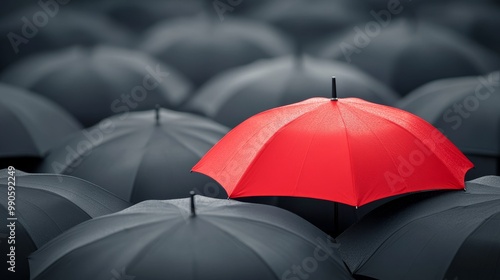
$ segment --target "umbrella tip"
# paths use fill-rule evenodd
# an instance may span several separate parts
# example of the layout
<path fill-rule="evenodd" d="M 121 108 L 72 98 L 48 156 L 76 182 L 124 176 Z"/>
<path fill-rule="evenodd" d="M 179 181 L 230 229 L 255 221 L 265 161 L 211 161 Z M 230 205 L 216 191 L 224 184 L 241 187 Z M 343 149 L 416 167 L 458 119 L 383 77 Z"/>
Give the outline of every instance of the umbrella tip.
<path fill-rule="evenodd" d="M 337 96 L 336 83 L 336 77 L 334 76 L 332 76 L 332 96 L 331 100 L 333 101 L 337 101 L 338 100 Z"/>
<path fill-rule="evenodd" d="M 155 116 L 156 124 L 159 124 L 160 116 L 160 105 L 158 104 L 156 104 L 155 109 Z"/>
<path fill-rule="evenodd" d="M 195 205 L 194 199 L 195 193 L 194 191 L 190 191 L 190 202 L 191 214 L 192 216 L 196 216 Z"/>

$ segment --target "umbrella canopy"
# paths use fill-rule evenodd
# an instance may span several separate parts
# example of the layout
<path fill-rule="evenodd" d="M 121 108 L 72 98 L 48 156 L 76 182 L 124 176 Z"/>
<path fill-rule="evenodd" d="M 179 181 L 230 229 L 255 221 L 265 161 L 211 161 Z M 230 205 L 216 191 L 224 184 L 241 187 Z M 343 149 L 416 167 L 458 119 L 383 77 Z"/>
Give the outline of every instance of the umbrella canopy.
<path fill-rule="evenodd" d="M 99 44 L 104 44 L 118 46 L 130 46 L 133 41 L 133 37 L 130 33 L 113 23 L 108 19 L 102 16 L 97 15 L 74 10 L 67 7 L 60 7 L 56 12 L 54 7 L 47 3 L 47 10 L 38 5 L 12 13 L 8 17 L 3 17 L 0 21 L 0 35 L 4 38 L 0 42 L 0 70 L 18 60 L 27 56 L 46 51 L 52 51 L 76 45 L 85 46 L 93 46 Z"/>
<path fill-rule="evenodd" d="M 177 68 L 189 78 L 198 86 L 216 74 L 226 69 L 250 63 L 258 59 L 267 58 L 285 55 L 291 52 L 291 45 L 282 34 L 268 26 L 263 24 L 242 19 L 226 18 L 222 23 L 213 15 L 167 21 L 154 26 L 148 31 L 142 44 L 141 49 L 156 56 L 164 62 Z"/>
<path fill-rule="evenodd" d="M 30 256 L 30 267 L 33 280 L 49 279 L 54 280 L 70 278 L 76 280 L 83 279 L 108 280 L 115 275 L 123 275 L 128 278 L 149 279 L 172 279 L 180 280 L 197 279 L 215 280 L 252 279 L 292 279 L 298 275 L 312 279 L 351 279 L 350 275 L 337 252 L 337 244 L 325 234 L 299 217 L 279 208 L 197 196 L 193 202 L 188 199 L 143 202 L 118 213 L 98 218 L 80 225 L 65 233 Z"/>
<path fill-rule="evenodd" d="M 339 249 L 348 265 L 356 275 L 372 277 L 378 279 L 498 279 L 500 275 L 500 181 L 487 178 L 483 185 L 482 178 L 467 183 L 467 191 L 451 191 L 439 193 L 431 192 L 410 195 L 393 201 L 371 212 L 358 223 L 343 233 L 338 239 L 342 245 Z M 497 186 L 490 186 L 493 182 Z"/>
<path fill-rule="evenodd" d="M 500 26 L 500 10 L 497 4 L 489 3 L 477 3 L 477 1 L 471 1 L 469 2 L 460 2 L 451 4 L 435 3 L 432 5 L 427 5 L 418 10 L 418 16 L 424 20 L 444 26 L 460 33 L 469 38 L 494 51 L 500 55 L 500 37 L 492 35 L 498 33 L 498 26 Z"/>
<path fill-rule="evenodd" d="M 334 202 L 327 200 L 314 199 L 310 198 L 278 196 L 273 197 L 265 196 L 259 196 L 257 197 L 242 197 L 236 199 L 239 201 L 262 204 L 275 206 L 291 212 L 303 218 L 323 231 L 333 237 L 335 237 L 360 220 L 361 218 L 374 209 L 400 196 L 382 199 L 369 203 L 357 208 L 347 205 Z"/>
<path fill-rule="evenodd" d="M 444 29 L 428 23 L 418 22 L 411 19 L 395 19 L 388 26 L 375 32 L 367 24 L 365 29 L 358 28 L 344 36 L 328 43 L 320 49 L 319 53 L 321 57 L 349 62 L 382 81 L 404 96 L 416 87 L 437 79 L 462 76 L 486 74 L 500 68 L 500 59 L 495 54 L 468 40 Z"/>
<path fill-rule="evenodd" d="M 171 19 L 179 17 L 193 16 L 203 11 L 204 7 L 203 1 L 168 0 L 151 0 L 135 1 L 109 0 L 101 3 L 91 3 L 88 5 L 91 10 L 103 13 L 117 23 L 124 26 L 133 31 L 140 33 L 156 23 L 167 19 Z"/>
<path fill-rule="evenodd" d="M 358 2 L 341 0 L 314 0 L 310 1 L 294 0 L 279 0 L 277 1 L 270 1 L 249 13 L 250 17 L 269 23 L 279 28 L 294 38 L 297 45 L 303 46 L 330 35 L 344 31 L 344 30 L 368 19 L 368 9 Z"/>
<path fill-rule="evenodd" d="M 11 235 L 12 228 L 5 226 L 0 227 L 0 244 L 2 268 L 0 272 L 0 279 L 29 279 L 29 271 L 27 258 L 29 254 L 66 230 L 82 222 L 98 216 L 109 214 L 125 209 L 129 204 L 97 186 L 81 179 L 63 175 L 45 174 L 30 174 L 15 170 L 11 171 L 4 169 L 0 171 L 0 218 L 8 224 L 15 224 L 15 245 L 8 242 L 2 238 Z M 12 191 L 9 187 L 14 180 L 8 177 L 15 177 L 15 205 L 14 216 L 9 215 L 9 211 L 8 197 Z M 10 246 L 15 246 L 15 274 L 7 270 L 7 261 L 11 258 L 6 255 L 10 252 Z M 14 217 L 18 220 L 6 220 Z"/>
<path fill-rule="evenodd" d="M 29 58 L 9 68 L 1 77 L 3 81 L 32 90 L 54 101 L 70 112 L 86 127 L 93 125 L 104 118 L 115 114 L 127 112 L 134 110 L 144 110 L 152 108 L 157 104 L 169 108 L 174 108 L 178 106 L 188 97 L 191 87 L 188 81 L 174 70 L 139 52 L 109 47 L 101 46 L 89 49 L 76 47 L 52 53 L 44 54 Z"/>
<path fill-rule="evenodd" d="M 417 89 L 399 102 L 398 107 L 415 114 L 423 118 L 438 128 L 463 152 L 474 162 L 475 167 L 468 175 L 472 179 L 480 176 L 496 174 L 500 175 L 500 72 L 494 72 L 485 76 L 445 79 L 429 83 Z"/>
<path fill-rule="evenodd" d="M 448 140 L 435 128 L 423 120 L 405 111 L 352 98 L 337 99 L 335 94 L 333 99 L 313 98 L 297 103 L 269 110 L 253 116 L 232 130 L 220 141 L 193 167 L 193 171 L 203 173 L 217 180 L 226 190 L 230 197 L 263 196 L 286 196 L 315 198 L 339 202 L 354 206 L 360 206 L 379 199 L 405 193 L 433 189 L 459 189 L 464 187 L 464 175 L 472 166 L 471 162 Z"/>
<path fill-rule="evenodd" d="M 0 137 L 0 158 L 23 157 L 43 157 L 54 146 L 70 135 L 82 129 L 79 123 L 63 109 L 51 101 L 26 90 L 5 84 L 0 84 L 0 131 L 2 131 L 2 137 Z"/>
<path fill-rule="evenodd" d="M 41 165 L 39 171 L 66 174 L 75 176 L 88 180 L 105 188 L 123 199 L 134 202 L 150 199 L 184 198 L 193 188 L 199 188 L 199 192 L 209 196 L 226 198 L 227 196 L 223 189 L 211 179 L 203 175 L 190 173 L 190 169 L 229 129 L 210 120 L 189 114 L 162 109 L 157 112 L 153 111 L 138 112 L 117 116 L 104 120 L 99 124 L 76 135 L 61 145 L 48 156 Z"/>
<path fill-rule="evenodd" d="M 228 126 L 233 127 L 255 114 L 271 108 L 289 104 L 313 97 L 330 95 L 331 88 L 329 77 L 334 74 L 339 78 L 339 91 L 343 97 L 357 97 L 377 103 L 386 104 L 394 104 L 398 99 L 398 95 L 379 82 L 348 64 L 323 61 L 307 56 L 297 56 L 278 58 L 256 62 L 247 66 L 225 72 L 208 82 L 187 104 L 183 110 L 202 114 Z"/>

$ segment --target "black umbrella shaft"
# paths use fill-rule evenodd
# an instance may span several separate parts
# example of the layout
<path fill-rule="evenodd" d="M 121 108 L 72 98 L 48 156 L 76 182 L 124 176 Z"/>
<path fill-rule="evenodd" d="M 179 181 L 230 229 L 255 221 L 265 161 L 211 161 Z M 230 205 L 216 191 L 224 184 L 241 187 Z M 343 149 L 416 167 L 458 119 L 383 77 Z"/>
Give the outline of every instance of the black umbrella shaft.
<path fill-rule="evenodd" d="M 194 199 L 195 193 L 196 192 L 192 191 L 190 193 L 190 199 L 191 197 L 190 201 L 191 215 L 193 216 L 197 215 L 196 214 Z"/>
<path fill-rule="evenodd" d="M 336 81 L 336 77 L 334 76 L 332 76 L 332 96 L 331 100 L 335 100 L 334 101 L 338 100 L 337 96 Z"/>
<path fill-rule="evenodd" d="M 334 202 L 334 228 L 333 233 L 334 237 L 337 237 L 339 233 L 339 215 L 338 213 L 339 209 L 338 202 Z"/>

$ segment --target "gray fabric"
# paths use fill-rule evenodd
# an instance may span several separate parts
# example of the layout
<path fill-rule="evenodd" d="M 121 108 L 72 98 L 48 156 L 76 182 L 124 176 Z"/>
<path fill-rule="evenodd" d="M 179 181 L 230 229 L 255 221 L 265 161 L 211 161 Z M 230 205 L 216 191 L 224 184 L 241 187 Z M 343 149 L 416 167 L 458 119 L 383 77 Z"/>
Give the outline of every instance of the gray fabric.
<path fill-rule="evenodd" d="M 146 201 L 120 212 L 84 223 L 70 230 L 40 249 L 30 257 L 30 267 L 33 279 L 82 279 L 109 280 L 112 270 L 122 271 L 136 279 L 204 279 L 208 280 L 241 279 L 281 279 L 283 274 L 294 265 L 300 265 L 306 257 L 313 258 L 315 248 L 331 250 L 331 254 L 324 261 L 318 262 L 317 268 L 308 279 L 352 279 L 335 249 L 327 248 L 318 243 L 317 238 L 326 243 L 328 236 L 299 217 L 278 208 L 195 196 L 196 216 L 190 216 L 189 199 L 166 201 Z"/>

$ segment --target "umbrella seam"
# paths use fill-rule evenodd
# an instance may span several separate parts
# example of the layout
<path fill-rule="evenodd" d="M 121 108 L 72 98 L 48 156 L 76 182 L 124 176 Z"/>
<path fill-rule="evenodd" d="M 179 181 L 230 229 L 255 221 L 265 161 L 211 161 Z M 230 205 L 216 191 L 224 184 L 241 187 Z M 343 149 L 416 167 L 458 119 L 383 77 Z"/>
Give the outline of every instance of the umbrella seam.
<path fill-rule="evenodd" d="M 239 180 L 236 182 L 235 187 L 233 190 L 234 193 L 234 191 L 241 181 L 247 177 L 250 170 L 255 163 L 260 157 L 264 152 L 264 151 L 278 134 L 283 131 L 283 130 L 294 122 L 300 119 L 301 118 L 313 113 L 315 112 L 313 111 L 323 105 L 322 103 L 317 103 L 317 106 L 314 107 L 307 111 L 292 119 L 288 122 L 280 127 L 279 129 L 275 131 L 272 135 L 262 146 L 248 165 L 248 166 L 242 174 Z M 312 105 L 309 103 L 307 104 L 302 104 L 307 106 Z M 266 127 L 272 124 L 273 123 L 267 123 Z M 245 142 L 245 144 L 249 142 L 250 138 Z M 254 134 L 254 135 L 261 131 L 260 130 Z"/>
<path fill-rule="evenodd" d="M 433 153 L 439 161 L 445 168 L 445 169 L 448 173 L 448 175 L 452 175 L 451 178 L 455 178 L 455 177 L 451 171 L 450 166 L 448 166 L 442 158 L 438 154 L 433 152 Z M 386 120 L 391 123 L 401 128 L 405 131 L 412 135 L 414 139 L 420 139 L 420 137 L 417 137 L 414 133 L 407 129 L 403 126 L 395 122 L 388 118 L 384 118 L 384 120 Z M 420 122 L 433 129 L 436 129 L 433 125 L 424 120 L 419 117 L 416 119 L 420 120 Z M 458 155 L 461 157 L 463 157 L 468 160 L 462 152 L 454 145 L 453 146 L 456 150 L 454 154 Z M 407 113 L 409 113 L 401 109 L 395 108 L 393 108 L 393 109 L 401 111 Z M 444 135 L 446 138 L 446 140 L 453 144 L 448 138 Z M 365 105 L 371 106 L 373 107 L 369 102 Z M 426 146 L 426 148 L 430 148 L 427 145 Z M 411 115 L 416 116 L 414 115 L 410 113 Z"/>
<path fill-rule="evenodd" d="M 454 210 L 459 208 L 463 208 L 472 207 L 483 204 L 492 203 L 497 202 L 497 200 L 500 200 L 500 196 L 497 197 L 497 199 L 493 200 L 484 201 L 477 203 L 466 205 L 459 205 L 449 208 L 421 216 L 405 223 L 400 226 L 394 231 L 386 238 L 384 238 L 384 241 L 379 245 L 377 247 L 373 253 L 371 253 L 369 257 L 363 260 L 361 263 L 353 272 L 357 271 L 373 257 L 389 239 L 404 228 L 405 228 L 411 224 L 420 220 L 436 215 L 444 213 L 448 211 Z"/>
<path fill-rule="evenodd" d="M 65 257 L 75 251 L 84 248 L 84 247 L 95 243 L 105 238 L 109 238 L 114 235 L 122 233 L 127 230 L 130 230 L 140 226 L 147 226 L 159 223 L 165 222 L 166 220 L 165 218 L 158 220 L 144 223 L 128 227 L 122 228 L 116 231 L 106 235 L 98 237 L 100 239 L 95 239 L 75 247 L 72 246 L 70 250 L 65 250 L 64 254 L 58 254 L 58 258 L 57 258 L 56 262 L 53 262 L 48 265 L 44 265 L 42 270 L 38 272 L 37 278 L 48 270 L 52 265 L 57 263 L 61 261 Z M 38 254 L 43 254 L 44 250 L 51 247 L 47 244 L 50 244 L 54 242 L 60 237 L 56 237 L 56 238 L 47 243 L 42 247 L 28 257 L 28 261 L 32 259 L 32 256 L 36 256 Z M 114 217 L 115 213 L 110 215 L 108 215 L 88 220 L 72 228 L 74 231 L 78 226 L 78 228 L 90 222 L 97 220 L 106 219 L 104 218 Z M 32 267 L 30 267 L 30 272 L 32 272 Z M 144 212 L 139 214 L 145 214 Z M 137 214 L 136 212 L 132 214 Z M 40 270 L 40 267 L 37 268 Z"/>
<path fill-rule="evenodd" d="M 94 199 L 94 196 L 81 192 L 75 191 L 74 190 L 59 186 L 35 182 L 32 182 L 27 185 L 19 185 L 22 187 L 28 189 L 33 189 L 42 191 L 50 193 L 61 197 L 71 202 L 76 205 L 80 208 L 90 216 L 92 216 L 85 210 L 83 210 L 83 207 L 73 201 L 67 196 L 60 193 L 57 193 L 49 189 L 52 188 L 57 190 L 61 190 L 68 193 L 72 194 L 76 197 L 78 197 L 86 199 L 102 206 L 108 210 L 113 211 L 115 209 L 109 209 L 107 205 L 99 201 Z M 125 201 L 117 197 L 113 194 L 106 191 L 106 195 L 111 196 L 122 202 L 126 202 Z M 95 185 L 93 186 L 97 187 L 101 191 L 105 190 Z"/>
<path fill-rule="evenodd" d="M 350 171 L 351 175 L 352 187 L 353 194 L 356 198 L 356 209 L 360 204 L 358 192 L 355 190 L 357 189 L 356 182 L 354 175 L 353 160 L 352 161 L 351 147 L 349 142 L 348 129 L 339 107 L 340 106 L 334 106 L 337 110 L 344 127 L 343 131 L 344 131 L 348 151 L 349 159 L 349 164 L 351 172 Z M 336 101 L 332 101 L 330 102 L 334 102 Z M 334 104 L 330 104 L 328 105 L 332 105 Z M 338 105 L 338 103 L 335 104 Z"/>

